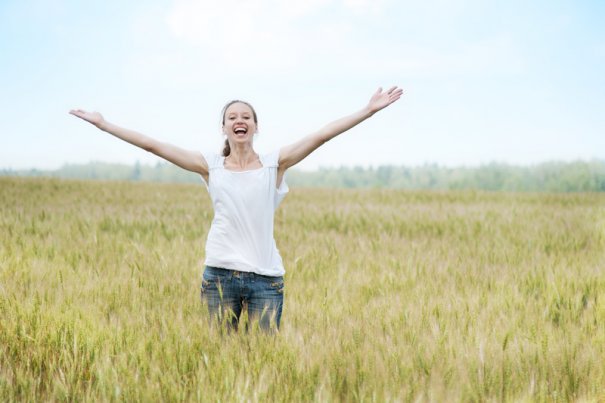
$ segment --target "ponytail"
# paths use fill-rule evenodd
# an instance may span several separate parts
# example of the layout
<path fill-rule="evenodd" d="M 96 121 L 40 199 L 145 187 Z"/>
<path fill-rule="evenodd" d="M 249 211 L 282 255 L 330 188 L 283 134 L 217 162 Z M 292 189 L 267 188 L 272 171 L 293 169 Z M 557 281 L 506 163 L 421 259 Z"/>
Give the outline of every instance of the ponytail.
<path fill-rule="evenodd" d="M 225 139 L 225 144 L 223 150 L 223 156 L 226 157 L 230 155 L 230 146 L 228 140 L 229 139 Z"/>

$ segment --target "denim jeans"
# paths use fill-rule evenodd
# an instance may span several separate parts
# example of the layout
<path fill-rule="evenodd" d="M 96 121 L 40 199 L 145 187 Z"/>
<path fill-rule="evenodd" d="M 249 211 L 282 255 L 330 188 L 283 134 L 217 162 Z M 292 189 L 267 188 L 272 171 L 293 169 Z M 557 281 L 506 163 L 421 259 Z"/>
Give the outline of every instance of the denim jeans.
<path fill-rule="evenodd" d="M 238 271 L 206 266 L 203 276 L 201 291 L 202 300 L 207 303 L 211 321 L 223 324 L 229 329 L 237 330 L 242 312 L 247 310 L 249 322 L 253 324 L 258 323 L 261 329 L 268 331 L 279 329 L 283 303 L 284 284 L 283 277 L 264 276 L 255 273 Z"/>

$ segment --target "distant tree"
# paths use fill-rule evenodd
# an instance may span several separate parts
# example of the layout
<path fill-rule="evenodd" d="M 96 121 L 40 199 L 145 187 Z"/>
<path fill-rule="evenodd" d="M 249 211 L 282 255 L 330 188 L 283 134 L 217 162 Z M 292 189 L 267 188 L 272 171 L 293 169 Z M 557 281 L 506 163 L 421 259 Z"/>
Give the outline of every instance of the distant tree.
<path fill-rule="evenodd" d="M 132 174 L 131 176 L 131 180 L 136 181 L 140 180 L 141 178 L 141 166 L 139 161 L 137 160 L 133 168 Z"/>
<path fill-rule="evenodd" d="M 286 179 L 290 185 L 302 187 L 359 188 L 442 189 L 471 189 L 495 191 L 538 191 L 561 192 L 605 192 L 605 160 L 561 162 L 554 161 L 530 166 L 515 166 L 499 163 L 492 163 L 476 167 L 442 167 L 435 164 L 426 164 L 416 167 L 397 166 L 361 167 L 320 168 L 311 172 L 296 170 L 287 171 Z M 0 176 L 50 176 L 67 178 L 139 181 L 202 183 L 198 175 L 185 171 L 165 162 L 159 162 L 154 165 L 143 165 L 137 160 L 134 165 L 93 162 L 86 164 L 67 164 L 56 170 L 46 171 L 34 169 L 26 170 L 1 169 Z"/>

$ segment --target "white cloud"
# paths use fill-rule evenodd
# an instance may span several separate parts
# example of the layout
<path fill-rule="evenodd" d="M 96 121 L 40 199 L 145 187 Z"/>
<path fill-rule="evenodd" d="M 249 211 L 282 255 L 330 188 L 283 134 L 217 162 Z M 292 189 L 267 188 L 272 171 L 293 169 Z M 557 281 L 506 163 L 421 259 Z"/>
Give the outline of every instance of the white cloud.
<path fill-rule="evenodd" d="M 384 11 L 388 0 L 342 0 L 342 4 L 348 9 L 358 14 L 365 14 L 369 13 L 374 14 L 378 14 Z"/>
<path fill-rule="evenodd" d="M 211 1 L 203 0 L 185 0 L 177 2 L 167 17 L 168 24 L 175 37 L 202 48 L 212 54 L 216 63 L 227 66 L 238 65 L 248 65 L 254 70 L 262 70 L 269 68 L 276 70 L 295 66 L 300 62 L 301 48 L 305 46 L 305 39 L 294 25 L 301 16 L 306 15 L 324 6 L 330 0 L 315 0 L 307 2 L 297 2 L 298 6 L 290 8 L 284 7 L 282 2 L 263 0 L 242 1 L 238 0 Z M 311 33 L 310 38 L 315 39 Z"/>
<path fill-rule="evenodd" d="M 398 79 L 416 76 L 447 76 L 471 74 L 515 74 L 524 68 L 523 58 L 513 39 L 505 34 L 497 34 L 466 40 L 449 37 L 446 32 L 439 36 L 439 28 L 415 23 L 410 34 L 409 24 L 414 24 L 413 18 L 408 12 L 417 6 L 403 6 L 384 0 L 311 0 L 293 3 L 275 0 L 225 0 L 220 2 L 205 0 L 178 0 L 168 9 L 148 11 L 148 16 L 140 17 L 134 30 L 145 45 L 131 55 L 127 69 L 130 75 L 145 80 L 166 80 L 172 83 L 205 83 L 217 77 L 234 76 L 253 79 L 302 77 L 308 80 L 320 77 Z M 387 14 L 392 21 L 408 24 L 408 30 L 397 31 L 383 25 Z"/>
<path fill-rule="evenodd" d="M 366 10 L 376 11 L 384 1 L 374 2 L 363 0 L 309 0 L 302 2 L 287 2 L 272 0 L 226 0 L 221 2 L 204 0 L 182 0 L 176 2 L 168 14 L 166 20 L 173 35 L 180 40 L 194 46 L 212 56 L 212 60 L 228 70 L 237 65 L 246 65 L 249 72 L 257 74 L 293 73 L 302 69 L 312 70 L 319 63 L 324 66 L 336 63 L 343 58 L 343 54 L 355 55 L 356 49 L 349 37 L 354 28 L 354 22 L 343 17 L 342 13 L 351 12 L 360 13 Z M 335 9 L 339 18 L 326 18 L 324 11 Z"/>

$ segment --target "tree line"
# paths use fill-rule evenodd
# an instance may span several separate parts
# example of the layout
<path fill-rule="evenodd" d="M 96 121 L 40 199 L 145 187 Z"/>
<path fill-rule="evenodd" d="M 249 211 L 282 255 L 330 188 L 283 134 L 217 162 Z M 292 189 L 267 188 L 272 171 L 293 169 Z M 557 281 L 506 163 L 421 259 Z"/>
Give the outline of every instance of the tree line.
<path fill-rule="evenodd" d="M 491 163 L 475 167 L 446 167 L 435 164 L 427 164 L 415 167 L 397 166 L 321 168 L 314 171 L 307 171 L 292 169 L 287 172 L 287 181 L 290 186 L 297 187 L 358 188 L 432 189 L 436 190 L 459 189 L 470 189 L 494 191 L 536 191 L 559 192 L 605 192 L 605 160 L 562 162 L 555 161 L 526 166 L 519 166 L 500 163 Z M 201 178 L 197 175 L 183 170 L 165 162 L 159 162 L 154 165 L 144 165 L 137 162 L 133 165 L 93 162 L 86 164 L 66 164 L 55 170 L 14 170 L 8 169 L 0 170 L 0 176 L 41 176 L 76 179 L 142 181 L 182 183 L 201 183 Z"/>

